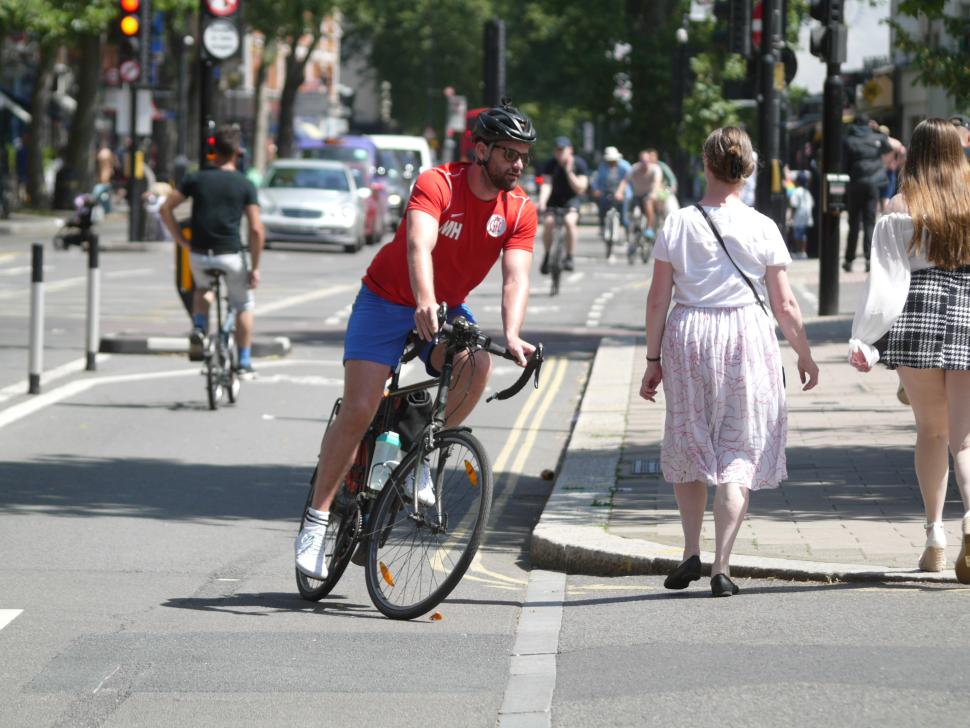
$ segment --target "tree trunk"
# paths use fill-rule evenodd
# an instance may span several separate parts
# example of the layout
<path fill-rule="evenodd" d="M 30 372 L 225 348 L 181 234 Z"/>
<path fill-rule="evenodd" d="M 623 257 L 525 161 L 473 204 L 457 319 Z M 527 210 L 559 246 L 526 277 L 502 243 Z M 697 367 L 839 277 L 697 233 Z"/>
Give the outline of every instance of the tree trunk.
<path fill-rule="evenodd" d="M 268 115 L 265 102 L 265 83 L 269 68 L 276 59 L 276 40 L 272 38 L 267 38 L 262 49 L 254 90 L 254 114 L 253 166 L 261 173 L 265 172 L 267 161 L 267 155 L 266 142 L 268 134 Z"/>
<path fill-rule="evenodd" d="M 295 100 L 299 89 L 305 79 L 305 67 L 320 38 L 320 33 L 313 33 L 311 43 L 302 59 L 297 58 L 298 41 L 294 41 L 286 62 L 286 76 L 280 100 L 280 109 L 278 122 L 277 145 L 278 158 L 287 158 L 293 156 L 295 150 L 294 115 Z"/>
<path fill-rule="evenodd" d="M 100 66 L 102 45 L 100 35 L 85 35 L 78 38 L 80 54 L 78 69 L 78 80 L 77 105 L 72 121 L 66 151 L 55 187 L 54 208 L 71 208 L 74 197 L 93 188 L 94 181 L 93 166 L 93 141 L 96 112 L 99 105 Z"/>
<path fill-rule="evenodd" d="M 29 204 L 37 208 L 46 207 L 49 203 L 49 195 L 45 184 L 43 152 L 45 143 L 49 141 L 50 133 L 50 120 L 48 109 L 51 100 L 53 73 L 57 48 L 41 43 L 34 86 L 31 96 L 31 112 L 32 118 L 27 130 L 25 142 L 27 159 L 27 170 L 26 191 Z"/>

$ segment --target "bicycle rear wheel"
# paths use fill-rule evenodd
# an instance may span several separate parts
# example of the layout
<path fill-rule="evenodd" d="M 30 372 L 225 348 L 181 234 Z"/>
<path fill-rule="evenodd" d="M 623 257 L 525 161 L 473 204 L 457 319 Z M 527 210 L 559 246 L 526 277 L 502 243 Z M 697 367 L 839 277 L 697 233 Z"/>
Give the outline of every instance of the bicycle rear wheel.
<path fill-rule="evenodd" d="M 228 352 L 228 366 L 226 372 L 226 392 L 229 403 L 237 403 L 241 387 L 241 383 L 237 371 L 239 360 L 238 350 L 233 333 L 231 330 L 228 334 L 227 348 Z"/>
<path fill-rule="evenodd" d="M 367 588 L 374 605 L 391 619 L 411 619 L 426 613 L 447 597 L 463 576 L 476 552 L 483 536 L 491 505 L 493 483 L 490 463 L 480 442 L 468 430 L 445 430 L 440 433 L 434 446 L 426 455 L 435 484 L 436 504 L 431 507 L 414 505 L 409 481 L 416 468 L 416 451 L 412 450 L 388 480 L 373 509 L 368 528 Z"/>
<path fill-rule="evenodd" d="M 320 580 L 307 576 L 297 569 L 295 571 L 298 591 L 303 598 L 310 601 L 318 601 L 331 592 L 345 571 L 361 532 L 361 513 L 355 497 L 342 485 L 331 506 L 324 548 L 328 571 L 327 578 Z M 316 468 L 310 480 L 310 487 L 301 521 L 300 528 L 304 525 L 306 510 L 310 506 L 316 474 Z"/>
<path fill-rule="evenodd" d="M 223 394 L 221 359 L 218 346 L 214 337 L 210 338 L 209 349 L 206 353 L 205 360 L 207 397 L 210 410 L 216 410 L 218 407 Z"/>

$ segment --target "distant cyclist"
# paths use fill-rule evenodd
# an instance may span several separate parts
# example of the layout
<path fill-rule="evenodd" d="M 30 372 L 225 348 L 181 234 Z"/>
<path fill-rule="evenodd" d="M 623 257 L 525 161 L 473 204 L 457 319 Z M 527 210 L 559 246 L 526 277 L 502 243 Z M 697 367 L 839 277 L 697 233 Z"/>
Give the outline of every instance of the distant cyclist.
<path fill-rule="evenodd" d="M 264 239 L 256 189 L 236 167 L 240 149 L 241 132 L 238 125 L 220 125 L 215 132 L 215 161 L 212 167 L 187 175 L 178 189 L 170 193 L 159 211 L 160 218 L 177 245 L 190 248 L 190 263 L 195 286 L 193 297 L 193 330 L 190 336 L 190 359 L 200 360 L 205 347 L 211 299 L 206 270 L 214 268 L 224 271 L 230 305 L 236 312 L 236 338 L 239 351 L 239 372 L 252 375 L 251 353 L 253 330 L 254 289 L 260 283 L 259 265 Z M 191 241 L 185 239 L 174 217 L 174 210 L 188 198 L 192 198 Z M 251 261 L 247 270 L 240 230 L 243 215 L 249 224 L 249 246 Z"/>
<path fill-rule="evenodd" d="M 640 207 L 647 221 L 647 233 L 648 237 L 654 237 L 657 227 L 657 219 L 656 212 L 657 198 L 663 188 L 663 174 L 659 165 L 655 163 L 656 155 L 656 149 L 645 149 L 640 152 L 638 161 L 631 168 L 621 186 L 624 193 L 628 185 L 632 191 L 633 199 Z"/>
<path fill-rule="evenodd" d="M 570 212 L 565 216 L 566 234 L 566 256 L 563 262 L 563 268 L 570 271 L 574 269 L 573 257 L 575 252 L 579 210 L 582 195 L 586 192 L 588 185 L 588 167 L 584 159 L 575 155 L 570 139 L 564 136 L 560 136 L 555 139 L 554 157 L 546 162 L 540 170 L 543 177 L 543 182 L 539 195 L 539 211 L 543 216 L 543 243 L 545 252 L 540 270 L 542 274 L 548 274 L 548 259 L 555 223 L 555 216 L 548 212 L 547 208 L 569 208 Z"/>
<path fill-rule="evenodd" d="M 605 215 L 611 207 L 615 206 L 620 210 L 623 228 L 628 229 L 629 200 L 633 197 L 628 186 L 623 192 L 619 190 L 621 184 L 629 172 L 631 166 L 615 146 L 607 146 L 604 151 L 602 160 L 591 182 L 592 196 L 598 203 L 601 234 L 604 234 Z"/>
<path fill-rule="evenodd" d="M 379 406 L 387 379 L 399 362 L 412 328 L 429 343 L 438 329 L 437 311 L 440 301 L 448 304 L 449 318 L 459 315 L 475 320 L 464 301 L 500 258 L 502 270 L 502 316 L 506 347 L 522 367 L 535 347 L 519 338 L 527 303 L 537 218 L 534 206 L 517 183 L 529 163 L 536 134 L 531 120 L 503 98 L 503 105 L 480 113 L 473 131 L 475 163 L 453 162 L 423 172 L 416 181 L 403 219 L 392 241 L 380 250 L 366 272 L 347 325 L 343 357 L 345 372 L 342 406 L 322 440 L 313 496 L 295 545 L 296 566 L 303 574 L 320 580 L 327 577 L 324 547 L 331 503 Z M 446 414 L 448 426 L 459 424 L 471 412 L 486 387 L 492 363 L 486 350 L 474 354 L 462 353 L 456 357 L 451 396 Z M 419 466 L 418 501 L 433 506 L 435 498 L 429 465 Z M 421 356 L 430 375 L 437 376 L 444 361 L 444 343 L 433 349 L 428 344 Z"/>

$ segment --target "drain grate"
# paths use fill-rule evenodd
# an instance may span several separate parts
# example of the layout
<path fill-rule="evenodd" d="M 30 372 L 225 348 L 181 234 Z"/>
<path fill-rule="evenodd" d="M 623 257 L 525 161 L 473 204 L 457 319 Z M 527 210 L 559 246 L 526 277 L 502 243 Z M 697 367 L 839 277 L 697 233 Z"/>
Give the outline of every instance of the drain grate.
<path fill-rule="evenodd" d="M 659 459 L 655 458 L 649 459 L 635 459 L 633 465 L 632 472 L 637 475 L 648 474 L 656 474 L 660 473 L 660 466 Z"/>

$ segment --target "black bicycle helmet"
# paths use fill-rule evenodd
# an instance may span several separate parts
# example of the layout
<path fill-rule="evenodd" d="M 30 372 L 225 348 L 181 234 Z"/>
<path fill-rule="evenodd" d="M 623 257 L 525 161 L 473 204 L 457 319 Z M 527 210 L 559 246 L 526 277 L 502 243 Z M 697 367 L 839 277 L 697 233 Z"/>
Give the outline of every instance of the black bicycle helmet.
<path fill-rule="evenodd" d="M 531 120 L 511 104 L 511 99 L 503 97 L 499 106 L 488 109 L 478 115 L 472 135 L 474 141 L 481 141 L 489 144 L 503 140 L 534 144 L 536 140 L 536 132 Z"/>

